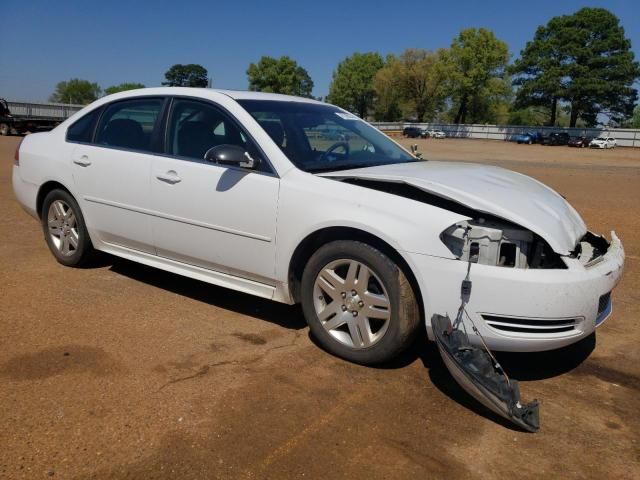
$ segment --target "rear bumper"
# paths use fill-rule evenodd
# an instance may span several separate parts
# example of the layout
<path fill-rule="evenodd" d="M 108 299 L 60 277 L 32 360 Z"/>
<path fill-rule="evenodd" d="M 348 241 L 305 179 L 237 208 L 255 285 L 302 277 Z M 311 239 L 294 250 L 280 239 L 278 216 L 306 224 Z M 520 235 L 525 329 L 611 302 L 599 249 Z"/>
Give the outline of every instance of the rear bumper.
<path fill-rule="evenodd" d="M 15 197 L 22 207 L 32 216 L 37 219 L 38 218 L 38 214 L 36 210 L 36 205 L 38 190 L 38 186 L 29 182 L 23 180 L 20 175 L 20 167 L 14 165 L 12 175 L 12 184 Z"/>
<path fill-rule="evenodd" d="M 522 352 L 551 350 L 574 343 L 591 334 L 612 312 L 610 293 L 618 282 L 622 274 L 624 262 L 624 250 L 620 241 L 612 231 L 612 242 L 607 252 L 598 263 L 588 268 L 584 267 L 576 260 L 565 270 L 514 269 L 472 264 L 470 271 L 472 290 L 466 310 L 490 348 L 500 351 L 517 351 Z M 467 263 L 459 261 L 416 254 L 408 254 L 417 271 L 425 309 L 425 316 L 429 338 L 434 339 L 429 321 L 434 313 L 455 318 L 460 302 L 460 285 L 466 275 Z M 464 320 L 472 342 L 479 343 L 479 338 L 473 334 L 469 318 L 465 316 Z"/>

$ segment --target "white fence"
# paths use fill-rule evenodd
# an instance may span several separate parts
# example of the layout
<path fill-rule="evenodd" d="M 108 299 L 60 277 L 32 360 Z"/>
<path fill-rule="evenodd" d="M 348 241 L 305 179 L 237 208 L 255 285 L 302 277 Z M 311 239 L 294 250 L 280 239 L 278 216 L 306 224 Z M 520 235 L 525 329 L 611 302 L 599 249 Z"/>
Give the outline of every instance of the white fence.
<path fill-rule="evenodd" d="M 539 131 L 546 135 L 553 132 L 567 132 L 571 137 L 578 136 L 597 137 L 604 134 L 609 134 L 616 138 L 618 146 L 633 147 L 640 147 L 640 129 L 577 128 L 545 127 L 497 125 L 464 124 L 460 125 L 454 124 L 434 123 L 374 122 L 373 124 L 382 131 L 402 131 L 404 127 L 414 126 L 430 130 L 435 129 L 444 131 L 448 137 L 479 139 L 501 140 L 506 141 L 511 140 L 513 136 L 529 132 Z"/>
<path fill-rule="evenodd" d="M 64 104 L 54 103 L 11 102 L 7 102 L 10 112 L 16 116 L 24 116 L 36 118 L 59 120 L 63 120 L 67 118 L 84 107 L 83 105 Z"/>

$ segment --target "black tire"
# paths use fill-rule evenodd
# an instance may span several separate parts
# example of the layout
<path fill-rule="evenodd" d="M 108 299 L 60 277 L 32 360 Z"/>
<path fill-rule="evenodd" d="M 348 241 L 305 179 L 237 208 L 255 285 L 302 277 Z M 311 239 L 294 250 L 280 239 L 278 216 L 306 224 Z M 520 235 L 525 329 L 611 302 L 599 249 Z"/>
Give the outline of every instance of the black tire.
<path fill-rule="evenodd" d="M 46 241 L 50 250 L 58 262 L 66 266 L 73 267 L 81 267 L 92 261 L 95 257 L 95 253 L 86 226 L 81 210 L 75 199 L 66 190 L 56 189 L 48 193 L 44 199 L 41 214 L 41 222 Z M 54 241 L 54 235 L 50 232 L 49 219 L 50 207 L 57 201 L 61 201 L 71 210 L 75 219 L 75 231 L 77 234 L 77 247 L 65 255 Z"/>
<path fill-rule="evenodd" d="M 383 253 L 369 245 L 358 241 L 339 240 L 324 245 L 313 254 L 306 265 L 302 278 L 301 293 L 302 308 L 307 322 L 314 337 L 329 352 L 337 356 L 356 363 L 366 365 L 374 365 L 389 361 L 398 355 L 411 344 L 419 325 L 420 313 L 415 293 L 403 271 L 388 257 Z M 374 343 L 368 347 L 353 348 L 341 343 L 325 329 L 316 312 L 314 293 L 315 283 L 319 273 L 329 264 L 342 259 L 354 260 L 364 265 L 377 276 L 382 283 L 387 294 L 391 311 L 389 320 L 384 334 Z"/>
<path fill-rule="evenodd" d="M 0 123 L 0 135 L 3 136 L 7 136 L 11 134 L 11 130 L 10 126 L 6 123 Z"/>

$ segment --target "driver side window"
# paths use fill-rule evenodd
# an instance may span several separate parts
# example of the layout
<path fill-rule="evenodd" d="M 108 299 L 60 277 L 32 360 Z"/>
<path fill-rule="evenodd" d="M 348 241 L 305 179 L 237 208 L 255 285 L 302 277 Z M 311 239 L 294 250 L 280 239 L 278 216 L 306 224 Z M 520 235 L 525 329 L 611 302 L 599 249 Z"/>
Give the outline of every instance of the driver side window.
<path fill-rule="evenodd" d="M 233 120 L 221 110 L 208 103 L 185 99 L 175 99 L 173 103 L 167 139 L 167 153 L 180 157 L 203 161 L 206 152 L 213 147 L 226 144 L 242 147 L 253 156 L 258 155 L 257 150 Z"/>

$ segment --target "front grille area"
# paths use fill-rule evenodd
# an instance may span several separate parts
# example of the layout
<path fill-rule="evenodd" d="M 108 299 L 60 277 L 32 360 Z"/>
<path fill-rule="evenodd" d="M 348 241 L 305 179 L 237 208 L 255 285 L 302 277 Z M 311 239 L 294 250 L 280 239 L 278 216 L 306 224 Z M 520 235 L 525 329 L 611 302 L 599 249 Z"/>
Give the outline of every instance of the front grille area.
<path fill-rule="evenodd" d="M 526 333 L 538 335 L 544 335 L 569 332 L 574 331 L 580 320 L 571 318 L 567 319 L 535 319 L 506 317 L 494 315 L 483 314 L 482 317 L 489 326 L 497 330 L 509 332 L 522 333 Z"/>
<path fill-rule="evenodd" d="M 611 292 L 610 292 L 600 296 L 598 306 L 598 315 L 602 314 L 606 309 L 610 301 L 611 296 Z"/>

